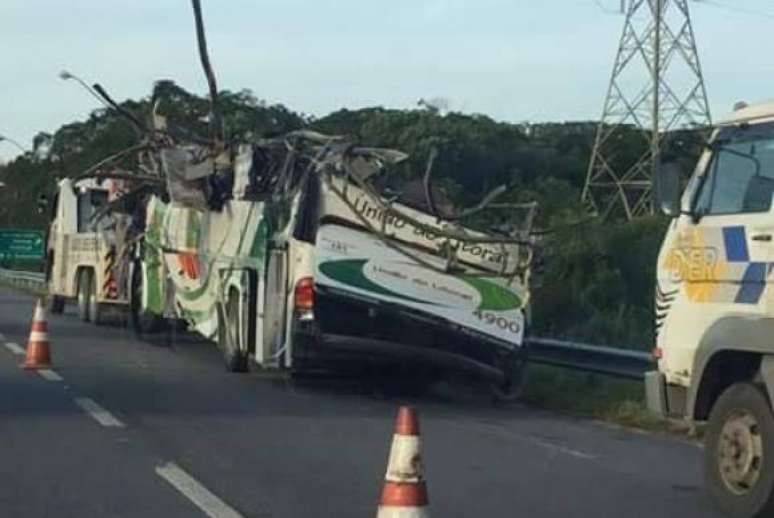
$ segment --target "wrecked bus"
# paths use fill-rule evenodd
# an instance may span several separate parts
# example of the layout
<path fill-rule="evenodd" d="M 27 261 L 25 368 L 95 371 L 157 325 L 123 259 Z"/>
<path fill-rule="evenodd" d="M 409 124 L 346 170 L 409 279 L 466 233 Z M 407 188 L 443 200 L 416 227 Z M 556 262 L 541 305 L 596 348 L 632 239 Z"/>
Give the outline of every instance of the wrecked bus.
<path fill-rule="evenodd" d="M 195 146 L 161 149 L 158 159 L 167 182 L 167 196 L 152 196 L 147 203 L 141 255 L 142 273 L 133 308 L 143 315 L 175 317 L 186 321 L 200 334 L 217 342 L 229 371 L 247 371 L 250 357 L 262 368 L 301 371 L 345 363 L 419 365 L 458 369 L 476 374 L 506 393 L 512 388 L 524 362 L 524 339 L 531 256 L 530 230 L 535 204 L 487 206 L 494 194 L 474 208 L 454 213 L 440 191 L 431 187 L 429 170 L 422 187 L 397 191 L 383 186 L 385 173 L 408 157 L 396 150 L 359 147 L 343 139 L 301 130 L 273 140 L 263 140 L 217 156 Z M 520 224 L 484 232 L 464 226 L 459 222 L 487 209 L 519 213 Z"/>

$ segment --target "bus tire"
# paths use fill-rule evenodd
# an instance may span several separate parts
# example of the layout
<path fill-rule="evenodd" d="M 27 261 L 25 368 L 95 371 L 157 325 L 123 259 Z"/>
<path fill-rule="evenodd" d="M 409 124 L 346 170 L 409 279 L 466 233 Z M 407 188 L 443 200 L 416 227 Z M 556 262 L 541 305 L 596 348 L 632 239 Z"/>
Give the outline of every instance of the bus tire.
<path fill-rule="evenodd" d="M 516 402 L 521 398 L 524 378 L 524 373 L 527 365 L 526 358 L 521 354 L 515 354 L 510 357 L 507 367 L 503 369 L 503 380 L 498 383 L 494 383 L 490 384 L 490 393 L 492 398 L 492 402 L 496 405 L 503 405 Z"/>
<path fill-rule="evenodd" d="M 130 296 L 130 306 L 129 308 L 131 325 L 137 335 L 141 337 L 147 334 L 153 334 L 161 332 L 165 327 L 165 319 L 162 317 L 142 309 L 143 288 L 143 280 L 141 272 L 141 266 L 138 261 L 134 266 L 131 279 Z"/>
<path fill-rule="evenodd" d="M 245 333 L 240 332 L 239 297 L 237 290 L 230 290 L 227 301 L 225 306 L 221 305 L 218 314 L 218 345 L 224 360 L 226 368 L 229 372 L 248 372 L 248 357 L 249 355 L 246 344 L 244 343 Z"/>
<path fill-rule="evenodd" d="M 82 269 L 78 272 L 77 281 L 77 298 L 78 316 L 82 321 L 87 322 L 90 320 L 90 309 L 92 290 L 91 285 L 93 277 L 91 270 L 87 269 Z"/>
<path fill-rule="evenodd" d="M 707 489 L 717 504 L 727 516 L 737 518 L 760 518 L 774 516 L 774 416 L 769 400 L 762 389 L 752 383 L 736 383 L 722 393 L 712 409 L 708 423 L 705 442 L 705 481 Z"/>

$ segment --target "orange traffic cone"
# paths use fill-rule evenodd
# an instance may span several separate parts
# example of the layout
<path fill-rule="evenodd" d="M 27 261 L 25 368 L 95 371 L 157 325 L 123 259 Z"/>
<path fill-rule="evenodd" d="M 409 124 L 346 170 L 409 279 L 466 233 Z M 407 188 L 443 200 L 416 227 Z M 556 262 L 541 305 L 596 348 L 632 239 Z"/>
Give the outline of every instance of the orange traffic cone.
<path fill-rule="evenodd" d="M 22 367 L 25 369 L 45 369 L 51 367 L 51 355 L 47 331 L 47 322 L 42 300 L 39 299 L 35 309 L 28 344 L 26 350 L 26 357 Z"/>
<path fill-rule="evenodd" d="M 420 449 L 420 434 L 418 417 L 414 408 L 402 406 L 398 412 L 393 439 L 390 452 L 384 486 L 381 495 L 378 511 L 377 518 L 429 518 L 427 491 L 423 473 Z"/>

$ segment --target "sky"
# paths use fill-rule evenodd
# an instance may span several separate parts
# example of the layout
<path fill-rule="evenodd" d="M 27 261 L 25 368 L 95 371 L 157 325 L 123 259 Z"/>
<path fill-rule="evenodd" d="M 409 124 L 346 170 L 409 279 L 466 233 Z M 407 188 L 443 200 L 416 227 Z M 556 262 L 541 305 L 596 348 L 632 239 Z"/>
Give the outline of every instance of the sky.
<path fill-rule="evenodd" d="M 211 56 L 221 90 L 249 88 L 261 99 L 317 116 L 345 107 L 352 109 L 376 105 L 399 108 L 415 107 L 419 99 L 443 98 L 454 111 L 482 113 L 499 120 L 514 122 L 593 120 L 599 119 L 625 17 L 612 13 L 620 0 L 267 0 L 202 0 Z M 99 104 L 73 82 L 58 79 L 59 72 L 66 69 L 90 83 L 99 81 L 118 100 L 148 96 L 156 79 L 171 79 L 190 91 L 205 95 L 206 85 L 198 60 L 190 1 L 184 0 L 1 0 L 0 15 L 0 134 L 14 139 L 29 149 L 33 136 L 41 131 L 53 132 L 64 123 L 85 118 Z M 774 3 L 770 0 L 691 0 L 690 5 L 712 113 L 716 117 L 728 113 L 736 100 L 756 101 L 774 98 L 774 63 L 769 49 L 774 48 Z M 19 151 L 7 142 L 0 142 L 0 159 L 8 159 Z"/>

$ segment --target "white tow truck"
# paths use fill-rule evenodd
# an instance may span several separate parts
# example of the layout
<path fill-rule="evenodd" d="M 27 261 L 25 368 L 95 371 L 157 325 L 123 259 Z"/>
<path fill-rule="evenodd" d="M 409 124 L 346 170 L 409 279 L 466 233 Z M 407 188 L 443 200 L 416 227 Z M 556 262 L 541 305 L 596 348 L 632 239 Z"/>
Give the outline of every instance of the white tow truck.
<path fill-rule="evenodd" d="M 79 316 L 82 320 L 100 324 L 104 322 L 106 314 L 111 309 L 126 310 L 130 301 L 129 285 L 131 261 L 127 241 L 127 233 L 131 219 L 128 215 L 109 210 L 108 204 L 121 196 L 122 185 L 120 180 L 104 179 L 100 182 L 93 178 L 77 180 L 66 178 L 58 183 L 52 206 L 52 218 L 48 234 L 46 273 L 49 297 L 49 310 L 54 313 L 61 313 L 68 299 L 77 302 Z"/>
<path fill-rule="evenodd" d="M 705 451 L 705 478 L 708 491 L 728 517 L 759 518 L 774 516 L 774 293 L 774 122 L 774 103 L 738 107 L 731 117 L 715 129 L 680 199 L 678 166 L 662 163 L 655 182 L 655 200 L 662 210 L 672 217 L 658 260 L 655 305 L 656 342 L 654 351 L 659 369 L 646 375 L 647 405 L 659 414 L 682 417 L 695 422 L 706 422 Z"/>

